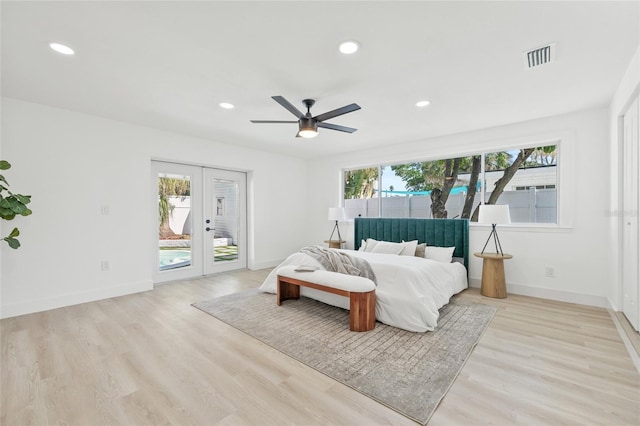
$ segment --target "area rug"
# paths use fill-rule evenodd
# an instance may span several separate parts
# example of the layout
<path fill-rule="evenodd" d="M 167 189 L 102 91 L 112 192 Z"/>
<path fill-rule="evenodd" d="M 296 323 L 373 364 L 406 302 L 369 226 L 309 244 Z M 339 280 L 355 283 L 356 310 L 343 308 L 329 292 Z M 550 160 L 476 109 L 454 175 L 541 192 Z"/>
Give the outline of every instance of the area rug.
<path fill-rule="evenodd" d="M 453 382 L 494 315 L 497 308 L 488 305 L 454 300 L 440 310 L 438 326 L 433 332 L 421 333 L 410 332 L 376 322 L 375 330 L 360 333 L 350 331 L 348 311 L 306 298 L 286 301 L 277 307 L 275 295 L 251 290 L 194 304 L 194 306 L 299 361 L 422 424 L 425 425 Z"/>

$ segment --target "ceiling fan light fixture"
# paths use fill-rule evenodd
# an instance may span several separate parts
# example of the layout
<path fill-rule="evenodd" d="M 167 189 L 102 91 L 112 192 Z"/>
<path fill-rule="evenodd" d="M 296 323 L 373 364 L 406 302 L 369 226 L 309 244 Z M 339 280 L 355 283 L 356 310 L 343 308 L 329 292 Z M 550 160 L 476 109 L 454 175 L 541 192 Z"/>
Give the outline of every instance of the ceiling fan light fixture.
<path fill-rule="evenodd" d="M 316 137 L 318 134 L 319 133 L 315 130 L 309 129 L 302 129 L 304 130 L 300 130 L 298 134 L 300 137 L 307 138 L 307 139 Z"/>
<path fill-rule="evenodd" d="M 314 116 L 311 113 L 311 107 L 315 104 L 315 99 L 303 99 L 303 103 L 307 110 L 306 114 L 299 110 L 282 96 L 272 96 L 272 99 L 286 109 L 296 117 L 298 121 L 268 120 L 249 120 L 253 123 L 298 123 L 299 129 L 295 137 L 312 138 L 318 135 L 318 127 L 348 133 L 354 133 L 357 129 L 329 123 L 325 121 L 340 116 L 362 109 L 360 106 L 354 103 Z"/>
<path fill-rule="evenodd" d="M 318 135 L 317 125 L 316 121 L 311 119 L 304 117 L 300 119 L 298 136 L 305 138 L 312 138 Z"/>

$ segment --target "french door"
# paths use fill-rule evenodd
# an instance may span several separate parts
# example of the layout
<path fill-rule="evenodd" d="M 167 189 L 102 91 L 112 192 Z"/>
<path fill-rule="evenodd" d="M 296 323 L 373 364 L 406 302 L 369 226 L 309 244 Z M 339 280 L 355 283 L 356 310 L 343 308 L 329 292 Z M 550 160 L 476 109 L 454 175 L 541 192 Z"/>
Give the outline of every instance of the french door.
<path fill-rule="evenodd" d="M 204 168 L 204 252 L 204 274 L 208 274 L 243 268 L 246 268 L 246 174 L 234 171 Z"/>
<path fill-rule="evenodd" d="M 156 236 L 153 251 L 153 278 L 155 283 L 188 278 L 231 270 L 246 268 L 246 174 L 241 172 L 156 161 L 152 161 L 153 202 L 155 218 L 152 222 Z"/>

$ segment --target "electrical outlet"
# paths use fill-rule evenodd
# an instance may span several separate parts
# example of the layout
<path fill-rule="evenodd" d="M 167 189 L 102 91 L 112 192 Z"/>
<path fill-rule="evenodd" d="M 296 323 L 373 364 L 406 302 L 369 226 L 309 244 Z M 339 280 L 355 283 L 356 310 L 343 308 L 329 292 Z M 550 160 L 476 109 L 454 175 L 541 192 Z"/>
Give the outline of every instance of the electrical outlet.
<path fill-rule="evenodd" d="M 105 260 L 101 261 L 101 270 L 104 271 L 109 271 L 110 267 L 110 264 L 108 260 Z"/>
<path fill-rule="evenodd" d="M 101 214 L 104 215 L 109 215 L 110 213 L 109 205 L 102 205 L 101 208 Z"/>
<path fill-rule="evenodd" d="M 547 266 L 546 268 L 545 266 L 545 276 L 548 277 L 555 277 L 555 271 L 553 267 L 551 267 Z"/>

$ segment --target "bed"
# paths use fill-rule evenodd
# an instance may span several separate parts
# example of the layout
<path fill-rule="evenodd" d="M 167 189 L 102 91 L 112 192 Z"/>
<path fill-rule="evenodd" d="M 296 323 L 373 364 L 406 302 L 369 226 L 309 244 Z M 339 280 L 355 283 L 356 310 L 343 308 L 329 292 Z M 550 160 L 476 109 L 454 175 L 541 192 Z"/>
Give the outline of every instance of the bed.
<path fill-rule="evenodd" d="M 383 323 L 410 331 L 417 332 L 431 331 L 436 327 L 440 308 L 448 303 L 452 296 L 467 288 L 468 284 L 468 221 L 460 219 L 369 218 L 356 218 L 354 226 L 354 250 L 338 250 L 354 257 L 366 260 L 375 274 L 376 280 L 376 319 Z M 433 260 L 413 255 L 389 254 L 359 250 L 362 244 L 370 239 L 383 242 L 396 243 L 415 241 L 419 244 L 426 243 L 427 247 L 453 247 L 453 261 Z M 277 293 L 277 272 L 279 267 L 287 265 L 304 265 L 324 269 L 320 262 L 305 253 L 298 252 L 291 255 L 270 273 L 259 289 L 264 292 Z M 349 309 L 349 300 L 344 297 L 303 287 L 300 294 L 345 309 Z M 428 251 L 441 252 L 441 249 L 427 249 Z"/>

